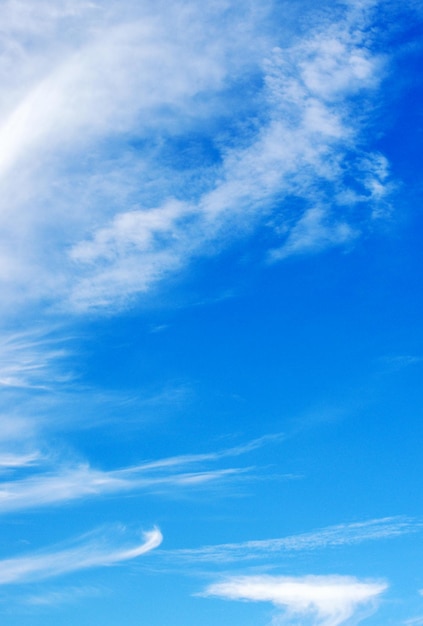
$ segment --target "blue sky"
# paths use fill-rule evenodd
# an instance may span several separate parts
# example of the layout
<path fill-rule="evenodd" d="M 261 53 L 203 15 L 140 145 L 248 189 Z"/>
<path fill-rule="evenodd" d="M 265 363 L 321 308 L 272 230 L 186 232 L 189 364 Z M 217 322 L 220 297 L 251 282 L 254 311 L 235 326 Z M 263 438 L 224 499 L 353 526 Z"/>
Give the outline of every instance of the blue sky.
<path fill-rule="evenodd" d="M 421 212 L 423 12 L 420 1 L 364 0 L 328 2 L 253 0 L 167 1 L 6 0 L 1 4 L 0 109 L 0 483 L 0 614 L 4 626 L 132 625 L 333 626 L 360 624 L 414 626 L 423 625 L 422 419 L 423 326 Z"/>

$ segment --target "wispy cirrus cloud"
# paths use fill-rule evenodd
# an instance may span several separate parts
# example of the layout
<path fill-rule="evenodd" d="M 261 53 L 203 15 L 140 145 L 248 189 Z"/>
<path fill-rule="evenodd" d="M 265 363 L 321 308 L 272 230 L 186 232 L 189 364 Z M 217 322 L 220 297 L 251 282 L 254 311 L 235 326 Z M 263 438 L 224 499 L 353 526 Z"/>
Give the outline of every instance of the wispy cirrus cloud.
<path fill-rule="evenodd" d="M 92 533 L 75 542 L 73 546 L 68 548 L 35 553 L 24 556 L 0 560 L 0 585 L 13 584 L 49 578 L 89 568 L 110 566 L 136 558 L 149 552 L 159 546 L 163 538 L 161 532 L 156 528 L 143 534 L 143 543 L 129 547 L 116 545 L 116 539 L 112 540 L 104 533 Z"/>
<path fill-rule="evenodd" d="M 279 624 L 292 623 L 290 619 L 300 619 L 302 623 L 314 626 L 339 626 L 345 623 L 354 616 L 359 622 L 360 611 L 363 607 L 368 613 L 369 609 L 374 608 L 378 599 L 388 586 L 385 582 L 368 581 L 346 576 L 308 576 L 296 578 L 277 576 L 246 576 L 232 577 L 208 586 L 202 595 L 219 597 L 231 600 L 240 600 L 258 602 L 269 602 L 285 612 L 273 622 Z"/>
<path fill-rule="evenodd" d="M 71 372 L 65 372 L 60 365 L 63 360 L 69 356 L 69 350 L 63 346 L 68 342 L 66 337 L 57 337 L 52 330 L 40 329 L 38 330 L 29 330 L 18 332 L 4 332 L 0 337 L 0 387 L 25 390 L 50 390 L 54 385 L 63 384 L 72 380 L 73 376 Z"/>
<path fill-rule="evenodd" d="M 383 540 L 421 531 L 423 527 L 423 522 L 417 519 L 398 516 L 368 520 L 360 522 L 330 526 L 310 532 L 272 539 L 215 545 L 191 549 L 184 549 L 173 551 L 170 556 L 189 560 L 214 563 L 226 563 L 271 558 L 284 553 L 318 550 L 338 546 L 345 546 L 358 544 L 366 541 Z"/>
<path fill-rule="evenodd" d="M 48 26 L 45 33 L 29 2 L 7 3 L 2 9 L 5 25 L 4 97 L 0 104 L 4 122 L 0 129 L 0 189 L 3 200 L 0 275 L 6 312 L 27 299 L 50 301 L 63 310 L 81 311 L 120 307 L 199 255 L 215 254 L 236 236 L 242 236 L 264 222 L 281 241 L 270 254 L 272 260 L 354 241 L 374 217 L 384 213 L 391 188 L 388 163 L 383 155 L 366 150 L 364 104 L 370 103 L 384 76 L 386 61 L 373 47 L 370 28 L 374 6 L 347 2 L 337 7 L 330 20 L 316 12 L 308 30 L 297 37 L 271 28 L 273 4 L 265 1 L 260 8 L 249 3 L 227 11 L 224 4 L 212 3 L 200 11 L 195 3 L 176 2 L 164 10 L 161 3 L 116 3 L 111 0 L 101 5 L 77 1 L 53 10 L 48 2 L 39 4 Z M 13 60 L 16 78 L 8 79 L 7 68 Z M 302 8 L 282 3 L 287 15 Z M 257 86 L 251 95 L 251 80 Z"/>
<path fill-rule="evenodd" d="M 260 438 L 239 446 L 210 453 L 183 455 L 147 462 L 139 465 L 116 470 L 106 471 L 93 468 L 86 464 L 61 467 L 57 465 L 53 471 L 44 471 L 43 467 L 37 469 L 35 474 L 22 479 L 0 482 L 0 514 L 52 505 L 57 505 L 81 499 L 130 492 L 160 493 L 206 486 L 232 483 L 244 479 L 250 480 L 260 473 L 260 469 L 248 466 L 226 467 L 215 467 L 211 465 L 229 457 L 236 457 L 248 453 L 273 440 L 278 440 L 277 435 Z"/>

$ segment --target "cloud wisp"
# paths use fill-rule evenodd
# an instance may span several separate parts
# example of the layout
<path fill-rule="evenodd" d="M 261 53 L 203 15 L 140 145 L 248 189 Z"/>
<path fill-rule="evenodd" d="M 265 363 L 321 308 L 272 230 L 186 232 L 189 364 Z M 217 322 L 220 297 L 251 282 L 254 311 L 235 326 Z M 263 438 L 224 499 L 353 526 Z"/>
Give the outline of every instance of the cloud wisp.
<path fill-rule="evenodd" d="M 0 470 L 13 469 L 21 468 L 30 467 L 39 463 L 42 461 L 42 455 L 36 451 L 25 454 L 3 453 L 0 452 Z"/>
<path fill-rule="evenodd" d="M 139 557 L 158 547 L 161 543 L 163 538 L 161 532 L 156 528 L 143 534 L 143 543 L 129 547 L 120 547 L 111 542 L 109 537 L 95 533 L 76 542 L 74 547 L 53 551 L 40 552 L 24 556 L 0 560 L 0 585 L 13 584 L 54 577 L 89 568 L 110 566 Z"/>
<path fill-rule="evenodd" d="M 269 602 L 284 612 L 275 623 L 292 623 L 290 619 L 300 619 L 305 623 L 315 626 L 339 626 L 354 616 L 357 620 L 361 609 L 365 609 L 367 614 L 370 609 L 374 607 L 379 597 L 388 587 L 387 583 L 355 579 L 357 578 L 342 576 L 308 576 L 296 578 L 277 576 L 264 576 L 246 576 L 232 577 L 209 586 L 202 595 L 218 597 L 231 600 L 238 600 L 258 602 Z"/>
<path fill-rule="evenodd" d="M 20 603 L 26 605 L 33 607 L 48 607 L 77 602 L 84 598 L 100 596 L 101 594 L 101 590 L 94 587 L 66 587 L 59 590 L 51 590 L 44 593 L 30 595 L 19 599 Z"/>
<path fill-rule="evenodd" d="M 239 446 L 206 454 L 196 454 L 171 457 L 117 470 L 104 471 L 92 468 L 87 464 L 68 467 L 58 467 L 54 471 L 44 472 L 38 469 L 36 474 L 22 479 L 0 483 L 0 514 L 52 505 L 57 505 L 76 500 L 128 492 L 161 493 L 178 490 L 233 483 L 242 480 L 251 480 L 260 470 L 250 466 L 224 467 L 213 467 L 209 464 L 227 458 L 246 454 L 269 442 L 281 438 L 275 435 L 260 438 Z"/>
<path fill-rule="evenodd" d="M 215 545 L 191 549 L 183 549 L 172 552 L 171 556 L 196 562 L 227 563 L 260 559 L 273 558 L 277 555 L 303 551 L 310 551 L 339 546 L 355 545 L 367 541 L 388 539 L 420 531 L 423 527 L 423 523 L 417 519 L 398 516 L 368 520 L 361 522 L 335 525 L 314 531 L 280 538 Z"/>

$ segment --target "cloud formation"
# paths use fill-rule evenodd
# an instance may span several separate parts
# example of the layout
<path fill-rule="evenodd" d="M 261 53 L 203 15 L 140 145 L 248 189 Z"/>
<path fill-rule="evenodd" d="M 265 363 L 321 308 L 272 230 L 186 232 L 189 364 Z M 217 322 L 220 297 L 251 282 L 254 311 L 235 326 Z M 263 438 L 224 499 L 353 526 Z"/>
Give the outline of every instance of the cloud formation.
<path fill-rule="evenodd" d="M 138 294 L 147 292 L 160 280 L 200 255 L 215 254 L 235 237 L 244 236 L 264 222 L 281 242 L 269 253 L 272 260 L 352 242 L 373 218 L 384 213 L 390 188 L 389 164 L 383 155 L 367 151 L 363 139 L 367 121 L 362 112 L 382 81 L 386 60 L 373 50 L 370 29 L 373 8 L 362 3 L 340 4 L 331 21 L 317 13 L 306 36 L 277 35 L 271 27 L 273 4 L 265 1 L 260 9 L 247 2 L 228 11 L 222 3 L 211 3 L 200 10 L 194 2 L 157 3 L 105 2 L 101 6 L 76 0 L 53 9 L 48 2 L 40 2 L 37 15 L 28 0 L 6 3 L 1 10 L 6 55 L 0 68 L 5 94 L 0 102 L 0 189 L 2 200 L 0 254 L 0 281 L 4 297 L 3 314 L 29 299 L 53 303 L 62 310 L 77 312 L 122 306 Z M 287 14 L 295 10 L 288 3 L 282 4 Z M 10 64 L 17 68 L 8 79 Z"/>
<path fill-rule="evenodd" d="M 364 581 L 352 577 L 340 576 L 308 576 L 297 578 L 270 576 L 248 576 L 232 577 L 220 582 L 212 584 L 205 590 L 204 595 L 219 597 L 232 600 L 261 601 L 270 602 L 279 608 L 285 611 L 280 623 L 287 623 L 292 618 L 299 618 L 314 626 L 339 626 L 357 614 L 358 610 L 363 607 L 369 608 L 387 588 L 387 584 L 382 582 Z"/>
<path fill-rule="evenodd" d="M 13 584 L 48 578 L 61 575 L 80 570 L 89 568 L 109 566 L 133 559 L 146 553 L 159 546 L 163 538 L 161 532 L 156 528 L 143 534 L 143 543 L 130 548 L 122 547 L 116 547 L 107 537 L 99 536 L 80 542 L 74 547 L 56 551 L 42 552 L 22 557 L 0 560 L 0 585 Z"/>

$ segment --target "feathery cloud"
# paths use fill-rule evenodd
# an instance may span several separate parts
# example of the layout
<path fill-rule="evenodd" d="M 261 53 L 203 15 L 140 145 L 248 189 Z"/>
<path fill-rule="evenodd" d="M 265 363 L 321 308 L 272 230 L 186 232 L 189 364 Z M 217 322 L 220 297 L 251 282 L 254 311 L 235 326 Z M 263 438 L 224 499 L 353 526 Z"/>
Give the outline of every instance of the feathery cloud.
<path fill-rule="evenodd" d="M 222 563 L 248 560 L 272 558 L 283 553 L 324 549 L 329 547 L 353 545 L 366 541 L 388 539 L 420 531 L 423 527 L 423 523 L 416 519 L 398 516 L 368 520 L 361 522 L 335 525 L 314 531 L 280 538 L 206 546 L 198 548 L 177 550 L 171 553 L 173 557 L 196 561 Z"/>

